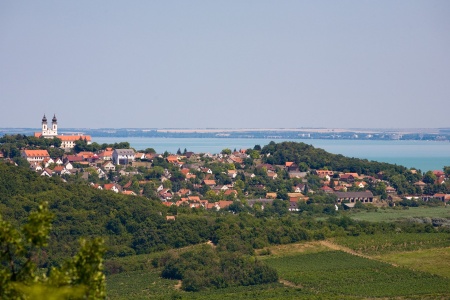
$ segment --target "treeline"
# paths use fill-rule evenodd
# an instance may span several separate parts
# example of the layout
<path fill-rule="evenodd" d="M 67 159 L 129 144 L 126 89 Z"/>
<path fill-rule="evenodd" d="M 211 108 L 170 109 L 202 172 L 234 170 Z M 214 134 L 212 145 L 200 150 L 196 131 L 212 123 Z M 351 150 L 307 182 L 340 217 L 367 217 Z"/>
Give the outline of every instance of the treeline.
<path fill-rule="evenodd" d="M 332 236 L 367 234 L 378 232 L 392 231 L 399 227 L 404 231 L 411 230 L 415 232 L 435 231 L 430 224 L 398 224 L 368 223 L 346 220 L 349 226 L 336 225 L 336 221 L 319 221 L 296 214 L 287 214 L 286 202 L 279 200 L 272 205 L 266 205 L 265 210 L 254 210 L 238 200 L 230 208 L 235 214 L 225 211 L 213 212 L 200 209 L 177 208 L 176 221 L 167 221 L 165 217 L 173 210 L 160 204 L 159 200 L 153 200 L 142 197 L 134 197 L 93 189 L 85 183 L 65 183 L 59 178 L 44 178 L 31 171 L 8 164 L 0 163 L 0 211 L 4 219 L 16 226 L 24 223 L 29 212 L 46 200 L 49 204 L 50 211 L 55 215 L 50 245 L 42 254 L 42 264 L 57 263 L 59 259 L 73 254 L 78 244 L 77 240 L 82 237 L 104 237 L 107 250 L 107 257 L 132 255 L 182 247 L 209 241 L 217 245 L 226 240 L 229 248 L 238 248 L 244 245 L 250 249 L 265 247 L 272 244 L 283 244 L 324 238 Z M 46 256 L 53 257 L 55 261 L 45 261 Z M 316 203 L 309 206 L 314 208 Z"/>

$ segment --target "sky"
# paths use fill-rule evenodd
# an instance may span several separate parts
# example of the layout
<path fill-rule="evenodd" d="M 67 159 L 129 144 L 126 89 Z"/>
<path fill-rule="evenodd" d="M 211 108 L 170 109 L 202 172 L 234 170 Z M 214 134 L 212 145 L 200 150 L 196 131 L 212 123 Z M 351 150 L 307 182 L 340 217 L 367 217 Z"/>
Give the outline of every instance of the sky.
<path fill-rule="evenodd" d="M 50 118 L 56 114 L 60 128 L 420 128 L 450 127 L 450 0 L 348 1 L 266 1 L 262 0 L 230 1 L 32 1 L 2 0 L 0 4 L 0 127 L 15 127 L 40 128 L 43 114 Z"/>

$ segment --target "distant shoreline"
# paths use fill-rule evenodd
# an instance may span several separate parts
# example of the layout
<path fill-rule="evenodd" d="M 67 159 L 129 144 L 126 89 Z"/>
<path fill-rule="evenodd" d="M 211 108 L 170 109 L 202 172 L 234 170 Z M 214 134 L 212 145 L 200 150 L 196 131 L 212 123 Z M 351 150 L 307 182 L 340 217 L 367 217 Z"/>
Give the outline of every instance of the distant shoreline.
<path fill-rule="evenodd" d="M 160 138 L 164 137 L 171 138 L 259 138 L 282 139 L 350 139 L 373 140 L 416 140 L 439 141 L 450 141 L 450 128 L 340 128 L 101 128 L 97 129 L 85 128 L 59 128 L 60 134 L 65 134 L 82 133 L 94 137 L 120 137 L 124 138 L 131 137 Z M 16 134 L 33 135 L 37 128 L 0 128 L 0 135 L 9 134 Z"/>

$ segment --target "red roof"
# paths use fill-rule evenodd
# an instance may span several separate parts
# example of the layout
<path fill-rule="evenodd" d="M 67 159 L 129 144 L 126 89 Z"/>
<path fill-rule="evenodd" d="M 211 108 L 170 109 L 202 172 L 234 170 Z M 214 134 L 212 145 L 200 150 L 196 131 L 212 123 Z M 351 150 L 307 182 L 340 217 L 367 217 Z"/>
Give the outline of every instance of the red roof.
<path fill-rule="evenodd" d="M 47 150 L 24 150 L 25 155 L 28 157 L 36 157 L 34 156 L 43 157 L 49 157 L 49 154 Z"/>

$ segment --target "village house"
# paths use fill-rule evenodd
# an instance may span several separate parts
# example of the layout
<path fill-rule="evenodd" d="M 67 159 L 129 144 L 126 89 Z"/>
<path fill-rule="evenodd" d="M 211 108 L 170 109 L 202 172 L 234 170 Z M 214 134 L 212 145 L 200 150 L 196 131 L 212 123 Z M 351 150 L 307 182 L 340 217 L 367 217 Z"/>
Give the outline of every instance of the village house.
<path fill-rule="evenodd" d="M 106 162 L 102 165 L 102 167 L 103 169 L 108 172 L 109 171 L 115 171 L 115 167 L 116 168 L 114 164 L 112 162 L 108 161 Z"/>
<path fill-rule="evenodd" d="M 103 188 L 104 190 L 108 190 L 112 191 L 116 193 L 122 192 L 122 187 L 119 185 L 115 183 L 110 183 L 108 184 L 104 184 Z"/>

